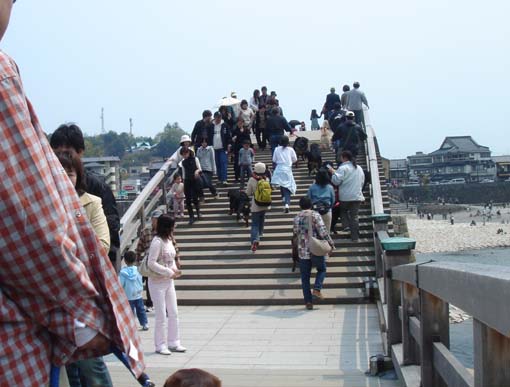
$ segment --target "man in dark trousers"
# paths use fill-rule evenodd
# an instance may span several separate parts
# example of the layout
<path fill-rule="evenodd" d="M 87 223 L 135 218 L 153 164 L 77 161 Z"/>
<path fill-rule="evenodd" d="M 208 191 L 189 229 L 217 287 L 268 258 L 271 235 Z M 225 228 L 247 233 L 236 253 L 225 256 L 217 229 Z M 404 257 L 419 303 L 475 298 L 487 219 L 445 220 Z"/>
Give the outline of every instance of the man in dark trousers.
<path fill-rule="evenodd" d="M 347 110 L 351 111 L 355 114 L 356 122 L 360 125 L 364 125 L 363 104 L 369 107 L 367 99 L 364 93 L 360 89 L 359 91 L 360 86 L 360 82 L 354 82 L 353 87 L 354 88 L 347 93 Z"/>
<path fill-rule="evenodd" d="M 333 87 L 331 87 L 330 92 L 331 93 L 326 96 L 326 101 L 323 107 L 323 111 L 322 111 L 326 118 L 329 118 L 330 112 L 333 110 L 336 103 L 340 103 L 340 97 L 335 91 L 337 90 Z"/>
<path fill-rule="evenodd" d="M 288 122 L 284 117 L 280 115 L 280 109 L 275 106 L 272 110 L 272 114 L 267 120 L 266 128 L 269 138 L 272 155 L 279 144 L 281 138 L 284 134 L 285 131 L 291 133 L 291 128 Z"/>
<path fill-rule="evenodd" d="M 345 116 L 346 120 L 343 124 L 342 123 L 335 134 L 336 136 L 338 132 L 338 136 L 340 141 L 340 151 L 350 151 L 353 157 L 356 158 L 358 151 L 360 142 L 361 143 L 366 139 L 366 135 L 362 128 L 355 121 L 355 115 L 352 111 L 348 111 Z"/>
<path fill-rule="evenodd" d="M 213 141 L 214 131 L 214 126 L 212 123 L 212 113 L 209 109 L 202 112 L 202 119 L 196 122 L 191 135 L 192 144 L 195 146 L 195 149 L 198 149 L 201 145 L 203 137 L 204 139 L 205 137 L 210 145 Z"/>
<path fill-rule="evenodd" d="M 110 234 L 111 246 L 108 254 L 111 261 L 115 263 L 116 259 L 117 250 L 120 246 L 120 240 L 119 236 L 120 226 L 120 218 L 116 204 L 116 200 L 110 187 L 104 182 L 100 176 L 92 172 L 85 170 L 85 177 L 86 191 L 91 194 L 101 198 L 104 212 L 106 217 Z M 54 151 L 60 151 L 73 149 L 81 158 L 85 151 L 85 144 L 83 134 L 78 125 L 72 124 L 63 124 L 57 128 L 51 136 L 50 144 Z"/>

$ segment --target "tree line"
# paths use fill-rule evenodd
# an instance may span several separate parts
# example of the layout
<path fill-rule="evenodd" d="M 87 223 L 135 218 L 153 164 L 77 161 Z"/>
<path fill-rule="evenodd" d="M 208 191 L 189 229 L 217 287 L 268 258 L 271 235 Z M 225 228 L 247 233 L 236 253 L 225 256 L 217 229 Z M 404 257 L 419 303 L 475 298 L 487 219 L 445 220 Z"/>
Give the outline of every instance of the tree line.
<path fill-rule="evenodd" d="M 91 136 L 85 134 L 85 157 L 93 157 L 116 156 L 121 159 L 121 164 L 133 165 L 139 163 L 147 163 L 154 158 L 165 158 L 170 156 L 179 147 L 180 137 L 186 133 L 176 121 L 174 124 L 167 123 L 162 132 L 158 133 L 154 138 L 147 136 L 132 136 L 127 132 L 118 133 L 114 131 Z M 135 152 L 131 151 L 132 147 L 141 142 L 144 142 L 156 146 L 150 150 L 139 151 Z"/>

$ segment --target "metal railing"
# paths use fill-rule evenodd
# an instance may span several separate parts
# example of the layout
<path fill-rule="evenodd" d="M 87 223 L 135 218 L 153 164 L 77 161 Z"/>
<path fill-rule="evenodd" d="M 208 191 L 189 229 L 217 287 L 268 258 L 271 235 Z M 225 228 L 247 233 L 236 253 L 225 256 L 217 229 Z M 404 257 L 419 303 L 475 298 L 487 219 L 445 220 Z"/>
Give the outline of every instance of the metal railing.
<path fill-rule="evenodd" d="M 120 237 L 121 243 L 117 254 L 116 267 L 117 271 L 120 271 L 121 261 L 121 257 L 125 252 L 131 248 L 138 236 L 138 230 L 144 229 L 147 216 L 160 205 L 166 205 L 166 182 L 172 177 L 175 172 L 171 167 L 173 162 L 167 160 L 160 169 L 148 183 L 127 210 L 120 220 Z"/>

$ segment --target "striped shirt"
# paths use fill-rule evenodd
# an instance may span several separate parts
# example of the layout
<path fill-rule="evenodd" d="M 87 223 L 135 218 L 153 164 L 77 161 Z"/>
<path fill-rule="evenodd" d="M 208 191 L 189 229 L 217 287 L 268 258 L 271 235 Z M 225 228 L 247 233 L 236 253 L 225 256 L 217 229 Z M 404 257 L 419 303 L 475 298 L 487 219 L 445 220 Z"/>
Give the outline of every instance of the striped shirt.
<path fill-rule="evenodd" d="M 58 366 L 81 359 L 104 355 L 95 351 L 77 352 L 75 332 L 75 319 L 106 336 L 125 353 L 137 354 L 138 360 L 130 358 L 131 367 L 138 376 L 144 368 L 142 347 L 130 306 L 106 252 L 95 235 L 73 186 L 49 145 L 31 105 L 25 95 L 16 64 L 0 50 L 0 169 L 2 176 L 0 187 L 0 334 L 0 385 L 43 386 L 48 383 L 51 363 Z"/>

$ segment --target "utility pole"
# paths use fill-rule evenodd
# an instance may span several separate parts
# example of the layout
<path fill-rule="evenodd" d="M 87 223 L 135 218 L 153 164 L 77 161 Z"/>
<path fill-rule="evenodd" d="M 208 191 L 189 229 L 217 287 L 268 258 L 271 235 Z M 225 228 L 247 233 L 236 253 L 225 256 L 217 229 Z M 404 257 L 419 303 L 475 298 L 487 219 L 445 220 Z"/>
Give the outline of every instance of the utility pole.
<path fill-rule="evenodd" d="M 130 132 L 129 132 L 131 137 L 133 137 L 133 122 L 132 118 L 129 118 L 130 128 Z"/>
<path fill-rule="evenodd" d="M 105 133 L 104 120 L 104 109 L 102 106 L 101 111 L 101 117 L 100 115 L 101 123 L 101 133 Z"/>

